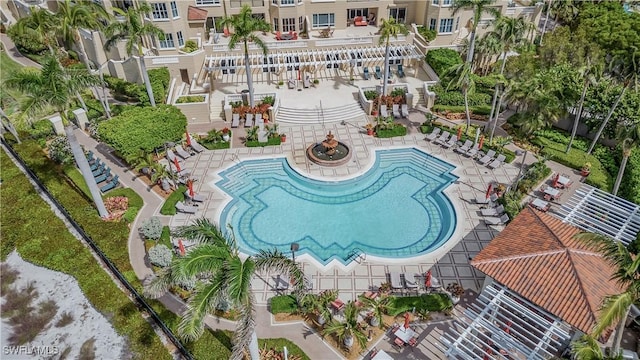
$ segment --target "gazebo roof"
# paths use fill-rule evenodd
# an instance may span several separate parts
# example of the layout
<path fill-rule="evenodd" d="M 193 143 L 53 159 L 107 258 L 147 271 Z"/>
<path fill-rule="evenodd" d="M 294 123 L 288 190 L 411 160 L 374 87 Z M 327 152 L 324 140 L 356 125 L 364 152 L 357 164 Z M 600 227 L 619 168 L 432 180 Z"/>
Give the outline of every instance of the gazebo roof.
<path fill-rule="evenodd" d="M 188 8 L 188 15 L 187 17 L 188 21 L 204 21 L 206 20 L 208 15 L 208 11 L 205 9 L 190 5 Z"/>
<path fill-rule="evenodd" d="M 527 207 L 486 247 L 471 261 L 471 265 L 543 309 L 559 317 L 582 332 L 589 332 L 595 324 L 602 300 L 607 296 L 619 293 L 623 291 L 611 278 L 614 269 L 599 253 L 574 237 L 581 230 L 552 216 Z"/>

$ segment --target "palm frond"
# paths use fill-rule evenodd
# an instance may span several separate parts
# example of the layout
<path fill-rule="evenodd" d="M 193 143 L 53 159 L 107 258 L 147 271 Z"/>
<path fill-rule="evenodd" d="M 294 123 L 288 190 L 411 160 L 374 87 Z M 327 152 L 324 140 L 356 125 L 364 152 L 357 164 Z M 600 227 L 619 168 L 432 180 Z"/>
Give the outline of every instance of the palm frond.
<path fill-rule="evenodd" d="M 256 324 L 255 319 L 255 300 L 253 293 L 249 292 L 249 297 L 246 302 L 240 309 L 240 318 L 237 322 L 233 340 L 233 344 L 231 358 L 232 359 L 242 360 L 244 357 L 244 349 L 248 347 L 251 342 L 253 337 L 255 334 L 255 328 Z"/>
<path fill-rule="evenodd" d="M 192 277 L 217 271 L 223 267 L 225 262 L 229 255 L 228 251 L 226 248 L 208 244 L 196 246 L 183 257 L 171 264 L 175 272 L 181 276 Z"/>
<path fill-rule="evenodd" d="M 634 302 L 634 296 L 629 292 L 625 292 L 621 294 L 610 296 L 604 299 L 598 318 L 598 321 L 591 334 L 595 337 L 600 336 L 607 329 L 616 325 L 619 321 L 623 321 L 627 313 L 628 309 Z"/>
<path fill-rule="evenodd" d="M 173 233 L 177 236 L 184 237 L 194 241 L 200 244 L 208 244 L 220 246 L 226 246 L 228 242 L 225 235 L 218 225 L 206 218 L 195 219 L 190 225 L 178 227 Z"/>
<path fill-rule="evenodd" d="M 188 340 L 194 340 L 201 336 L 203 332 L 204 326 L 203 320 L 206 315 L 214 311 L 216 305 L 221 297 L 222 282 L 219 276 L 214 278 L 208 283 L 197 286 L 194 294 L 187 303 L 187 307 L 178 326 L 178 333 L 184 338 Z"/>

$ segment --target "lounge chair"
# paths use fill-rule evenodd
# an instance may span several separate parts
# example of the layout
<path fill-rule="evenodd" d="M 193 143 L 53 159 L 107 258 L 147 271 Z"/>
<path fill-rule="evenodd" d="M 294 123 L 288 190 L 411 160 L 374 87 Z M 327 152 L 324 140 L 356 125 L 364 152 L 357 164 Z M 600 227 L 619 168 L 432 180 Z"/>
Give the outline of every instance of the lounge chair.
<path fill-rule="evenodd" d="M 434 141 L 434 143 L 439 144 L 443 144 L 448 140 L 451 135 L 448 131 L 444 131 L 440 136 L 439 138 Z"/>
<path fill-rule="evenodd" d="M 452 135 L 447 142 L 443 143 L 442 145 L 447 148 L 450 148 L 457 144 L 457 136 L 453 135 Z"/>
<path fill-rule="evenodd" d="M 174 163 L 175 160 L 173 159 L 177 159 L 177 158 L 175 154 L 171 149 L 167 149 L 166 156 L 170 163 Z M 178 161 L 180 163 L 182 162 L 179 158 Z"/>
<path fill-rule="evenodd" d="M 385 105 L 381 105 L 380 108 L 380 116 L 384 118 L 388 117 L 389 115 L 388 116 L 387 106 Z"/>
<path fill-rule="evenodd" d="M 363 72 L 363 77 L 365 80 L 369 80 L 370 79 L 370 75 L 368 67 L 364 67 Z"/>
<path fill-rule="evenodd" d="M 411 289 L 416 289 L 418 288 L 418 284 L 416 280 L 415 281 L 415 276 L 414 274 L 404 273 L 405 284 L 406 288 Z"/>
<path fill-rule="evenodd" d="M 402 104 L 401 107 L 401 113 L 402 117 L 407 118 L 409 116 L 408 105 L 406 104 Z"/>
<path fill-rule="evenodd" d="M 483 219 L 486 225 L 498 225 L 505 224 L 510 220 L 508 215 L 506 214 L 501 215 L 503 216 L 497 217 L 487 217 Z"/>
<path fill-rule="evenodd" d="M 498 200 L 498 196 L 495 194 L 491 194 L 489 198 L 488 199 L 485 195 L 477 197 L 474 201 L 478 204 L 485 205 L 491 203 L 492 203 Z"/>
<path fill-rule="evenodd" d="M 504 155 L 500 154 L 497 158 L 488 164 L 487 166 L 492 169 L 496 169 L 497 168 L 503 164 L 506 158 Z"/>
<path fill-rule="evenodd" d="M 256 113 L 255 116 L 255 121 L 254 125 L 256 125 L 260 123 L 263 123 L 262 114 L 263 113 Z"/>
<path fill-rule="evenodd" d="M 375 73 L 374 75 L 376 79 L 380 79 L 382 78 L 381 71 L 380 67 L 378 66 L 376 66 L 375 69 Z"/>
<path fill-rule="evenodd" d="M 496 153 L 494 150 L 489 150 L 486 155 L 485 155 L 480 159 L 477 161 L 479 162 L 483 165 L 487 165 L 490 162 L 494 160 L 494 157 Z"/>
<path fill-rule="evenodd" d="M 254 124 L 254 114 L 250 113 L 248 113 L 244 116 L 246 117 L 244 125 L 246 127 L 252 127 Z"/>
<path fill-rule="evenodd" d="M 287 84 L 288 82 L 288 88 L 291 89 L 295 89 L 296 87 L 296 80 L 292 79 L 288 79 Z"/>
<path fill-rule="evenodd" d="M 101 163 L 96 170 L 92 171 L 92 176 L 93 174 L 94 178 L 100 175 L 104 172 L 105 166 L 105 164 L 103 163 Z"/>
<path fill-rule="evenodd" d="M 465 153 L 469 151 L 473 145 L 473 142 L 469 140 L 466 140 L 464 144 L 460 147 L 459 147 L 454 150 L 461 153 Z"/>
<path fill-rule="evenodd" d="M 107 181 L 111 175 L 110 170 L 111 172 L 110 168 L 107 167 L 105 172 L 104 172 L 100 175 L 96 177 L 95 178 L 96 184 L 98 184 L 102 182 Z"/>
<path fill-rule="evenodd" d="M 90 166 L 91 171 L 94 171 L 100 166 L 101 162 L 100 158 L 96 158 L 96 161 L 92 164 Z"/>
<path fill-rule="evenodd" d="M 400 111 L 399 104 L 393 104 L 392 107 L 392 111 L 395 119 L 396 118 L 400 118 L 401 116 Z"/>
<path fill-rule="evenodd" d="M 398 64 L 397 67 L 397 73 L 399 78 L 403 78 L 405 77 L 405 73 L 404 73 L 402 64 Z"/>
<path fill-rule="evenodd" d="M 330 303 L 332 308 L 336 311 L 340 311 L 344 309 L 346 305 L 341 299 L 338 298 L 336 299 Z"/>
<path fill-rule="evenodd" d="M 195 139 L 191 139 L 191 146 L 192 150 L 193 150 L 198 153 L 202 152 L 206 149 L 203 146 L 198 143 L 197 143 Z"/>
<path fill-rule="evenodd" d="M 179 145 L 175 147 L 175 148 L 177 155 L 184 159 L 186 159 L 190 157 L 191 155 L 189 152 L 185 151 L 183 147 Z"/>
<path fill-rule="evenodd" d="M 431 279 L 431 284 L 430 288 L 440 288 L 441 286 L 439 279 L 438 279 L 434 276 L 432 276 Z"/>
<path fill-rule="evenodd" d="M 192 198 L 189 194 L 189 192 L 188 190 L 184 192 L 185 198 L 187 198 L 195 202 L 203 202 L 207 199 L 206 198 L 205 196 L 194 193 L 194 195 Z"/>
<path fill-rule="evenodd" d="M 430 134 L 427 135 L 425 139 L 429 141 L 432 141 L 440 134 L 441 130 L 440 128 L 435 127 Z"/>
<path fill-rule="evenodd" d="M 288 290 L 289 286 L 289 283 L 279 274 L 274 276 L 273 277 L 275 285 L 274 288 L 278 291 Z"/>
<path fill-rule="evenodd" d="M 197 206 L 192 206 L 188 205 L 183 202 L 177 202 L 175 206 L 178 211 L 183 213 L 194 214 L 197 212 L 198 208 Z"/>
<path fill-rule="evenodd" d="M 175 173 L 179 176 L 177 177 L 187 177 L 191 174 L 189 169 L 183 169 L 180 171 Z"/>
<path fill-rule="evenodd" d="M 473 157 L 477 155 L 478 151 L 478 150 L 474 145 L 470 150 L 464 153 L 465 155 L 469 157 Z"/>
<path fill-rule="evenodd" d="M 240 115 L 238 113 L 234 113 L 233 115 L 232 113 L 232 120 L 231 127 L 234 128 L 238 127 L 239 125 L 240 119 Z"/>
<path fill-rule="evenodd" d="M 503 214 L 504 212 L 504 207 L 501 205 L 498 206 L 494 208 L 482 209 L 481 212 L 483 216 L 499 216 Z"/>
<path fill-rule="evenodd" d="M 94 153 L 90 150 L 86 153 L 86 157 L 90 165 L 94 163 L 96 160 L 96 158 L 94 158 Z"/>
<path fill-rule="evenodd" d="M 119 184 L 119 180 L 117 174 L 114 178 L 105 185 L 100 188 L 101 192 L 105 193 L 106 192 L 118 186 Z"/>
<path fill-rule="evenodd" d="M 394 289 L 402 289 L 404 288 L 401 277 L 399 272 L 390 272 L 390 279 L 391 287 Z"/>
<path fill-rule="evenodd" d="M 303 83 L 304 88 L 309 88 L 311 86 L 311 82 L 309 76 L 305 76 L 304 81 L 304 85 Z"/>

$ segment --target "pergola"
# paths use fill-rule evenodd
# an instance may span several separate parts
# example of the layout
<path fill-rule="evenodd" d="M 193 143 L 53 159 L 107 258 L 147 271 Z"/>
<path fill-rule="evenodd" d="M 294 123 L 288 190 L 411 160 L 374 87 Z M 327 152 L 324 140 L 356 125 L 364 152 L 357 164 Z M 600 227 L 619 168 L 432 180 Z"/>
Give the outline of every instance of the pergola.
<path fill-rule="evenodd" d="M 450 359 L 466 359 L 470 360 L 485 359 L 547 359 L 558 355 L 569 343 L 571 336 L 571 327 L 559 318 L 545 311 L 509 289 L 504 285 L 495 282 L 490 285 L 486 286 L 476 300 L 467 307 L 464 312 L 441 338 L 445 354 Z"/>
<path fill-rule="evenodd" d="M 621 242 L 627 245 L 635 239 L 640 229 L 640 207 L 633 203 L 591 186 L 584 184 L 579 187 L 575 193 L 566 203 L 562 205 L 559 211 L 562 220 L 586 231 L 605 235 Z"/>
<path fill-rule="evenodd" d="M 249 57 L 249 62 L 252 73 L 259 72 L 280 74 L 285 71 L 299 70 L 314 73 L 323 68 L 338 68 L 345 71 L 358 67 L 380 65 L 384 62 L 385 54 L 385 47 L 358 46 L 352 47 L 312 49 L 292 49 L 271 51 L 266 55 L 260 52 L 250 52 Z M 245 65 L 245 59 L 244 54 L 224 53 L 206 57 L 204 63 L 205 70 L 209 71 L 216 77 L 222 74 L 234 73 L 238 71 L 244 71 Z M 390 46 L 389 64 L 402 64 L 406 60 L 417 60 L 423 57 L 414 45 L 404 44 Z"/>

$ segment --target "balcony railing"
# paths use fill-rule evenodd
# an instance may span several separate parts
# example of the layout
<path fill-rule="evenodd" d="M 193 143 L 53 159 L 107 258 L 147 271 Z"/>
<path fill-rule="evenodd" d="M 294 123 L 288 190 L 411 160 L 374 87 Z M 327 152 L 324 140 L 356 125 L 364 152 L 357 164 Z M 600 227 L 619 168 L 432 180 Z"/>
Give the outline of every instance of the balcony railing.
<path fill-rule="evenodd" d="M 230 3 L 230 7 L 233 8 L 241 8 L 244 4 L 254 7 L 265 7 L 264 0 L 231 0 Z"/>

